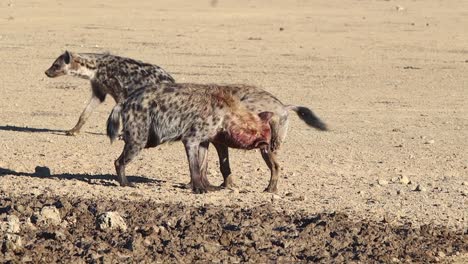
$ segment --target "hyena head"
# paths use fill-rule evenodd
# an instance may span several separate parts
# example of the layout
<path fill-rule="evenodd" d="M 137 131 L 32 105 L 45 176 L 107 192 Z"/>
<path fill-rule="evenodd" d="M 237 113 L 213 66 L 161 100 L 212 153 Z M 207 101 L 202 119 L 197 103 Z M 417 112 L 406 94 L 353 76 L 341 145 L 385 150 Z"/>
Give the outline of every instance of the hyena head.
<path fill-rule="evenodd" d="M 94 77 L 96 68 L 95 65 L 95 60 L 88 58 L 83 57 L 77 54 L 72 53 L 68 51 L 66 51 L 56 59 L 50 68 L 45 71 L 45 73 L 48 77 L 53 78 L 58 77 L 64 75 L 72 75 L 87 79 L 91 79 Z"/>
<path fill-rule="evenodd" d="M 228 123 L 229 124 L 227 129 L 229 136 L 226 143 L 232 147 L 242 148 L 242 149 L 265 148 L 269 146 L 271 139 L 271 128 L 269 122 L 273 115 L 273 112 L 262 112 L 257 115 L 249 111 L 238 115 L 236 114 L 231 117 Z"/>

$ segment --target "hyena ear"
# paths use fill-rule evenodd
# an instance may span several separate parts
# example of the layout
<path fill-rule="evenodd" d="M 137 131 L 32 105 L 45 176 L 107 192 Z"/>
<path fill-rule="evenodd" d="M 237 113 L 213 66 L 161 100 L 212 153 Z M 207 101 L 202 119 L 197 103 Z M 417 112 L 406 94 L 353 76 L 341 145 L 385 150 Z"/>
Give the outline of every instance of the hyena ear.
<path fill-rule="evenodd" d="M 262 121 L 269 122 L 273 115 L 273 113 L 271 112 L 262 112 L 258 114 L 258 115 Z"/>
<path fill-rule="evenodd" d="M 69 64 L 71 60 L 72 55 L 71 54 L 69 51 L 65 51 L 64 56 L 64 62 L 67 64 Z"/>

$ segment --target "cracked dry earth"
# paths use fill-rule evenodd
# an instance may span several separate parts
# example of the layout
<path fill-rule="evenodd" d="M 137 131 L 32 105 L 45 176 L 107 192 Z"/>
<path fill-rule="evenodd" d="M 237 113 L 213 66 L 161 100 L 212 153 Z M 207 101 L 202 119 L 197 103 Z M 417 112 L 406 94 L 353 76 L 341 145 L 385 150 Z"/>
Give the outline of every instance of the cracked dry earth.
<path fill-rule="evenodd" d="M 468 263 L 467 241 L 468 223 L 468 33 L 468 0 L 410 0 L 388 1 L 362 0 L 325 0 L 303 1 L 266 0 L 210 1 L 140 0 L 60 1 L 0 0 L 0 235 L 0 262 L 204 262 L 208 261 L 261 263 L 266 262 L 429 262 Z M 96 109 L 77 137 L 66 136 L 65 131 L 73 127 L 91 94 L 88 81 L 70 77 L 48 78 L 43 73 L 64 49 L 76 52 L 107 52 L 160 65 L 179 82 L 252 84 L 266 89 L 287 104 L 308 106 L 329 125 L 331 131 L 322 133 L 309 128 L 291 113 L 288 136 L 279 155 L 281 170 L 277 194 L 262 193 L 268 182 L 269 172 L 258 152 L 232 150 L 230 156 L 234 179 L 239 188 L 198 195 L 180 187 L 190 180 L 183 144 L 175 143 L 144 151 L 126 169 L 135 189 L 116 186 L 114 162 L 122 150 L 122 141 L 110 145 L 105 133 L 105 122 L 114 103 L 110 98 Z M 215 151 L 209 147 L 209 180 L 218 186 L 222 180 Z"/>

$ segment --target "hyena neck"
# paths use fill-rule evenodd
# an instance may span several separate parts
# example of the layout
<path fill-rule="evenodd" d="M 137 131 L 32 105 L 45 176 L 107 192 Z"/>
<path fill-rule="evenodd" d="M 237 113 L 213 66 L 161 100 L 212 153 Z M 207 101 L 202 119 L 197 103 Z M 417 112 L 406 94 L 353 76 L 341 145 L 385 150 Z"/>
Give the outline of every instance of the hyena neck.
<path fill-rule="evenodd" d="M 69 70 L 69 74 L 71 75 L 90 80 L 94 79 L 97 69 L 97 62 L 99 57 L 103 55 L 99 54 L 83 53 L 81 54 L 74 54 L 73 57 L 73 61 L 71 66 Z"/>

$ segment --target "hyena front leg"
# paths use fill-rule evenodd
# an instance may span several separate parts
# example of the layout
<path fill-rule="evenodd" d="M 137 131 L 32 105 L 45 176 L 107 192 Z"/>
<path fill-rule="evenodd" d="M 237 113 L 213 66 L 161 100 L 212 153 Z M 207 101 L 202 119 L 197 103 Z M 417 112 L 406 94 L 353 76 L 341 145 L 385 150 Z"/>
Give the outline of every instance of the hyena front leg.
<path fill-rule="evenodd" d="M 123 151 L 119 158 L 114 162 L 115 166 L 118 177 L 118 181 L 121 186 L 129 186 L 134 187 L 134 184 L 129 182 L 125 174 L 125 166 L 133 159 L 138 155 L 143 148 L 143 146 L 136 144 L 132 144 L 126 143 Z"/>
<path fill-rule="evenodd" d="M 75 135 L 79 133 L 81 128 L 87 120 L 92 112 L 102 101 L 102 100 L 97 97 L 97 96 L 93 94 L 87 105 L 81 114 L 77 123 L 72 129 L 66 132 L 66 135 Z"/>
<path fill-rule="evenodd" d="M 218 157 L 219 158 L 220 170 L 222 174 L 224 180 L 220 187 L 228 188 L 232 188 L 236 187 L 236 186 L 233 181 L 233 177 L 231 174 L 231 170 L 229 162 L 229 151 L 227 146 L 222 144 L 217 143 L 213 143 L 217 151 Z"/>
<path fill-rule="evenodd" d="M 209 143 L 207 140 L 206 142 L 202 142 L 200 145 L 199 152 L 199 158 L 201 174 L 202 181 L 207 188 L 208 191 L 214 191 L 219 190 L 219 187 L 218 187 L 211 185 L 207 177 L 208 163 L 208 151 Z"/>
<path fill-rule="evenodd" d="M 188 160 L 191 178 L 192 191 L 198 194 L 208 192 L 207 187 L 202 180 L 200 161 L 199 154 L 200 142 L 192 141 L 190 142 L 184 142 L 186 153 Z"/>

